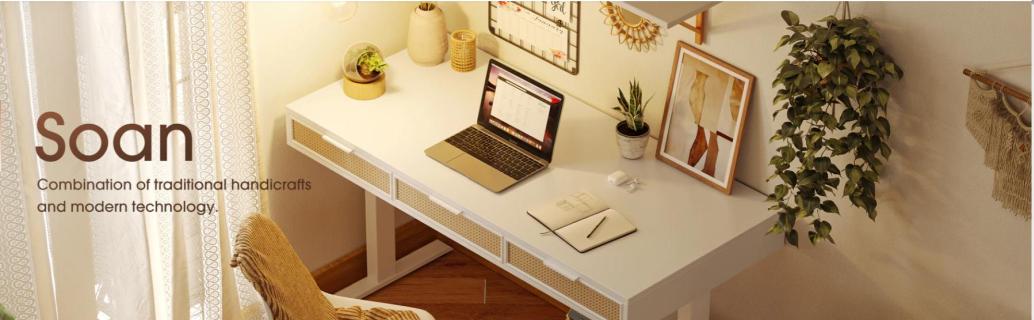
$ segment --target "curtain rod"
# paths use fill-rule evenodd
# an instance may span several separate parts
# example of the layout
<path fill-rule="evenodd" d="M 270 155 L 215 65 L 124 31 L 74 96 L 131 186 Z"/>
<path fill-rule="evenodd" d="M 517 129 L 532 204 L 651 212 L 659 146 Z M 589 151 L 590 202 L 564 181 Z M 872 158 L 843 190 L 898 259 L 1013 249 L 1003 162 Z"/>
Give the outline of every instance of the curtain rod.
<path fill-rule="evenodd" d="M 1028 105 L 1031 104 L 1031 99 L 1030 95 L 1007 84 L 985 75 L 975 72 L 974 72 L 967 68 L 963 70 L 963 74 L 972 78 L 973 79 L 991 86 L 994 88 L 999 89 L 1004 93 L 1026 102 Z"/>

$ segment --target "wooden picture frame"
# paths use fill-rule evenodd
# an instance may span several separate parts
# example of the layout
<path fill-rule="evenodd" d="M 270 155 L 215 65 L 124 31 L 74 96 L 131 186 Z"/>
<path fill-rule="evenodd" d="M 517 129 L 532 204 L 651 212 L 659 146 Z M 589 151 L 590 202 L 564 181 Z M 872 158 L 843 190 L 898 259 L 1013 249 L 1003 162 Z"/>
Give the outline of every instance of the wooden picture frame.
<path fill-rule="evenodd" d="M 688 174 L 727 194 L 731 193 L 742 134 L 748 112 L 754 81 L 754 76 L 687 43 L 679 41 L 675 52 L 655 158 Z"/>

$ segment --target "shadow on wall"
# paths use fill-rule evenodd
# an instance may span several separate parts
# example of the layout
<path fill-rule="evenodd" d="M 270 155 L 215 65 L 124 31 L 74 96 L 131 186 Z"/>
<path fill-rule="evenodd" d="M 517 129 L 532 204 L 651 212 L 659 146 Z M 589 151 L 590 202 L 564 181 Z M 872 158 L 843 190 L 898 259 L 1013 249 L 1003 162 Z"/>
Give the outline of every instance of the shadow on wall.
<path fill-rule="evenodd" d="M 885 186 L 880 195 L 882 211 L 894 214 L 877 223 L 880 229 L 869 236 L 883 238 L 894 235 L 893 241 L 884 240 L 884 250 L 863 250 L 873 262 L 858 261 L 863 268 L 884 268 L 904 283 L 894 284 L 899 292 L 929 292 L 913 295 L 913 302 L 929 311 L 921 316 L 935 318 L 964 317 L 968 315 L 994 319 L 1022 319 L 1030 317 L 1030 223 L 1006 210 L 990 196 L 993 172 L 983 164 L 984 152 L 965 127 L 969 80 L 961 74 L 962 68 L 988 66 L 1011 61 L 1030 61 L 1030 13 L 1026 5 L 1000 4 L 993 6 L 970 3 L 960 3 L 931 7 L 901 3 L 880 5 L 881 20 L 876 21 L 888 50 L 895 53 L 900 64 L 910 66 L 904 79 L 893 87 L 890 121 L 896 130 L 890 142 L 894 151 L 881 184 Z M 920 25 L 942 25 L 935 21 L 911 19 L 913 12 L 924 11 L 945 23 L 959 23 L 935 33 L 924 32 Z M 1029 68 L 995 73 L 1017 85 L 1030 88 Z M 957 46 L 940 54 L 914 48 L 944 48 Z M 980 29 L 959 27 L 980 22 Z M 994 22 L 983 20 L 989 16 L 997 17 Z M 1019 25 L 1025 34 L 1014 33 Z M 996 43 L 993 47 L 979 44 Z"/>
<path fill-rule="evenodd" d="M 343 236 L 348 240 L 341 243 L 331 243 L 327 240 L 339 240 L 342 230 L 336 228 L 342 226 L 363 226 L 365 217 L 361 214 L 346 214 L 346 212 L 362 212 L 364 194 L 361 189 L 315 161 L 287 145 L 286 138 L 286 116 L 280 115 L 275 119 L 271 144 L 276 150 L 269 153 L 268 178 L 276 180 L 286 180 L 307 179 L 312 182 L 312 189 L 308 191 L 292 191 L 321 194 L 326 198 L 321 201 L 311 201 L 311 197 L 293 197 L 286 193 L 291 191 L 281 191 L 278 197 L 269 197 L 268 211 L 272 219 L 280 225 L 293 241 L 300 243 L 322 243 L 326 246 L 294 246 L 301 257 L 315 257 L 326 256 L 326 251 L 335 251 L 347 243 L 364 243 L 364 233 Z M 326 261 L 318 261 L 308 268 L 314 269 L 322 265 Z M 344 248 L 346 252 L 353 248 Z"/>
<path fill-rule="evenodd" d="M 446 18 L 447 24 L 447 28 L 450 32 L 456 30 L 469 28 L 469 21 L 467 16 L 463 12 L 458 3 L 449 1 L 451 2 L 437 2 Z M 482 40 L 478 39 L 479 43 Z"/>
<path fill-rule="evenodd" d="M 868 16 L 881 33 L 881 43 L 905 69 L 905 78 L 890 85 L 891 104 L 888 117 L 894 130 L 890 143 L 894 151 L 878 186 L 879 216 L 874 224 L 845 199 L 836 199 L 843 214 L 830 217 L 838 246 L 802 244 L 799 250 L 786 248 L 730 280 L 712 292 L 713 319 L 960 319 L 1030 319 L 1030 223 L 1003 209 L 990 195 L 994 173 L 983 164 L 984 152 L 964 127 L 969 80 L 960 73 L 964 66 L 979 69 L 1030 58 L 1030 4 L 924 3 L 866 3 L 854 6 L 856 16 Z M 797 10 L 804 20 L 813 20 L 830 13 L 835 3 L 747 4 L 726 3 L 714 9 L 708 48 L 720 54 L 736 46 L 722 43 L 726 39 L 777 28 L 779 9 Z M 748 130 L 765 131 L 763 140 L 750 135 L 744 142 L 738 177 L 765 177 L 771 168 L 761 165 L 761 151 L 771 154 L 766 143 L 772 122 L 766 111 L 751 116 Z M 759 87 L 752 108 L 764 111 L 773 91 L 767 87 L 772 74 L 757 71 Z M 994 74 L 1018 86 L 1030 88 L 1030 68 L 998 71 Z"/>
<path fill-rule="evenodd" d="M 907 319 L 911 318 L 900 305 L 903 301 L 894 301 L 882 288 L 836 248 L 829 245 L 810 247 L 803 243 L 801 249 L 785 248 L 746 270 L 712 291 L 711 319 L 719 320 L 734 319 L 779 319 L 781 315 L 801 319 Z M 743 292 L 757 292 L 780 293 L 765 295 L 766 299 L 744 299 Z M 844 306 L 873 306 L 869 307 L 848 307 Z M 829 293 L 836 290 L 836 294 Z"/>

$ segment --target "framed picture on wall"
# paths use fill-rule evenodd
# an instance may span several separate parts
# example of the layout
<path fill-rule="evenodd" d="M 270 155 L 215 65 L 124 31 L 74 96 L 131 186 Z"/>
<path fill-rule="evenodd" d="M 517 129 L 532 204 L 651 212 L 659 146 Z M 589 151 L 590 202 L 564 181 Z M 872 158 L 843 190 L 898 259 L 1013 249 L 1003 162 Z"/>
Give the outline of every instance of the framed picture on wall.
<path fill-rule="evenodd" d="M 754 76 L 680 40 L 676 48 L 656 155 L 658 159 L 726 193 L 731 193 L 739 147 L 749 105 Z"/>

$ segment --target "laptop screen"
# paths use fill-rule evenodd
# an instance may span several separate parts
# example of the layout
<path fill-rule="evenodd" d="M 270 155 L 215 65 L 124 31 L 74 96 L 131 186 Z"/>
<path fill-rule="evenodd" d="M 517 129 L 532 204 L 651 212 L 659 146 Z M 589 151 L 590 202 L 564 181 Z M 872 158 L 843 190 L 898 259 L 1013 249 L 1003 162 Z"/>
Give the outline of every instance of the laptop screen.
<path fill-rule="evenodd" d="M 478 119 L 479 124 L 533 154 L 550 162 L 563 103 L 563 96 L 555 91 L 517 72 L 495 60 L 491 60 L 488 69 Z"/>

